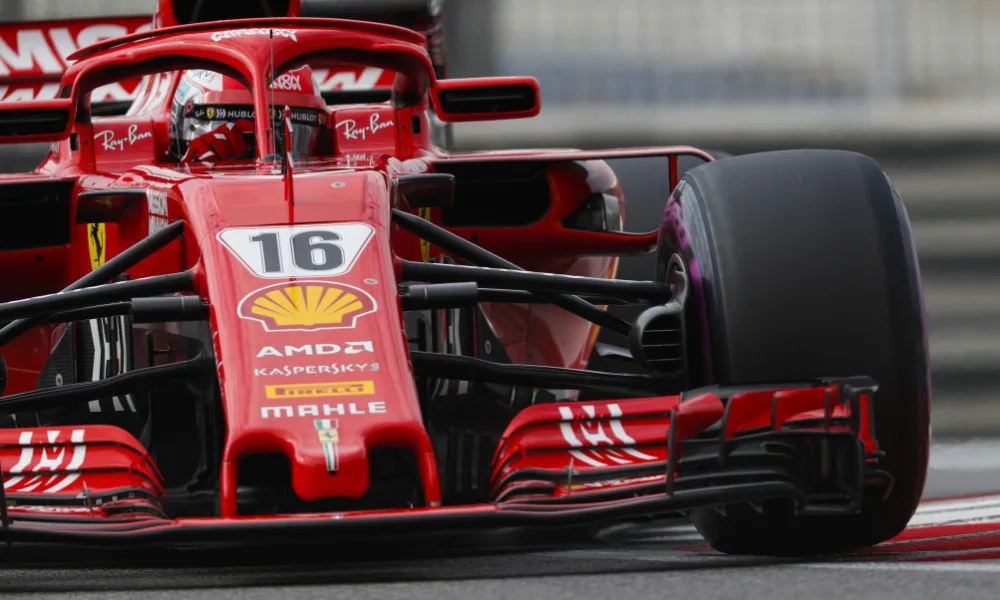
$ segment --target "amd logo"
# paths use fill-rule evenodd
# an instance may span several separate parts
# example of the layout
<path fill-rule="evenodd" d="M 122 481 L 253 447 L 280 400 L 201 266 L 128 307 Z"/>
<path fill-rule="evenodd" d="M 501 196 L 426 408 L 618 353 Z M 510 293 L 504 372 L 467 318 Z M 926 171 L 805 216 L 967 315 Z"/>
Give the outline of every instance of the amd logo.
<path fill-rule="evenodd" d="M 282 347 L 266 346 L 260 349 L 256 356 L 257 358 L 274 357 L 319 356 L 338 354 L 342 352 L 347 355 L 354 355 L 374 352 L 373 341 L 359 341 L 355 342 L 347 342 L 342 345 L 333 343 L 309 344 L 300 346 L 286 345 Z"/>

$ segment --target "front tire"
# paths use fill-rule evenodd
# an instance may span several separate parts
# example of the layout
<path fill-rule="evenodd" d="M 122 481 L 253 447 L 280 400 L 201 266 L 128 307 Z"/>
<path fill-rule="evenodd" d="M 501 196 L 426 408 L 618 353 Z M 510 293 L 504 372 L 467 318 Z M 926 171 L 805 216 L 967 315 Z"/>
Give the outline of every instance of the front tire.
<path fill-rule="evenodd" d="M 673 253 L 682 254 L 693 277 L 688 316 L 692 388 L 701 384 L 739 384 L 862 375 L 872 376 L 880 385 L 875 400 L 875 432 L 886 458 L 879 464 L 896 479 L 890 495 L 882 497 L 883 490 L 868 490 L 861 513 L 842 517 L 795 517 L 786 502 L 766 506 L 762 514 L 741 505 L 695 510 L 690 519 L 713 547 L 723 552 L 781 555 L 815 554 L 868 546 L 901 533 L 917 507 L 925 482 L 930 440 L 930 383 L 926 335 L 919 269 L 906 210 L 882 167 L 866 156 L 843 151 L 803 150 L 744 155 L 700 166 L 687 173 L 668 202 L 658 250 L 658 280 L 664 279 L 666 262 Z"/>

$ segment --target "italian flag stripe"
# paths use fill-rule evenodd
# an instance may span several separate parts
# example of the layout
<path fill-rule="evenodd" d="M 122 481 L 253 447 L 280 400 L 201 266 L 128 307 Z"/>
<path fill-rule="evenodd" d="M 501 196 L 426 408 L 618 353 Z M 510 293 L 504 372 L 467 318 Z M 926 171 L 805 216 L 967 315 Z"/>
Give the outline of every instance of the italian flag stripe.
<path fill-rule="evenodd" d="M 333 474 L 337 472 L 338 468 L 338 454 L 336 445 L 331 443 L 321 443 L 325 456 L 328 473 Z M 316 419 L 314 424 L 318 432 L 329 430 L 335 428 L 331 419 Z"/>

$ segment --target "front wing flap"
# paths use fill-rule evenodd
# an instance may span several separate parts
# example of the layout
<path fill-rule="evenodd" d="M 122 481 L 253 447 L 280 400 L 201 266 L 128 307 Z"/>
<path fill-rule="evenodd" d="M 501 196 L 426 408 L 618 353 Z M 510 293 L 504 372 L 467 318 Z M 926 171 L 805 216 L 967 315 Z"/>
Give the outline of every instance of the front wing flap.
<path fill-rule="evenodd" d="M 891 488 L 892 478 L 877 468 L 880 453 L 871 418 L 877 384 L 869 378 L 852 378 L 739 389 L 716 387 L 665 397 L 534 405 L 515 417 L 499 444 L 492 465 L 492 502 L 478 505 L 226 518 L 169 518 L 162 507 L 163 494 L 155 468 L 141 449 L 110 427 L 88 427 L 84 433 L 19 430 L 0 431 L 0 461 L 6 491 L 0 509 L 0 542 L 75 543 L 89 545 L 155 545 L 330 540 L 335 536 L 434 533 L 514 526 L 592 525 L 731 503 L 792 501 L 802 514 L 842 514 L 860 511 L 864 487 Z M 89 456 L 101 464 L 79 458 L 85 442 L 94 444 Z M 42 485 L 27 491 L 26 470 Z M 73 480 L 53 495 L 53 482 Z M 112 465 L 122 481 L 107 479 Z M 94 489 L 86 483 L 104 477 Z"/>
<path fill-rule="evenodd" d="M 679 396 L 631 400 L 532 406 L 518 415 L 502 440 L 493 464 L 494 500 L 502 506 L 533 506 L 551 509 L 665 495 L 680 509 L 706 504 L 721 504 L 763 496 L 790 498 L 805 513 L 858 512 L 865 485 L 891 485 L 891 477 L 875 467 L 881 455 L 870 418 L 877 385 L 867 377 L 822 381 L 807 385 L 704 388 Z"/>

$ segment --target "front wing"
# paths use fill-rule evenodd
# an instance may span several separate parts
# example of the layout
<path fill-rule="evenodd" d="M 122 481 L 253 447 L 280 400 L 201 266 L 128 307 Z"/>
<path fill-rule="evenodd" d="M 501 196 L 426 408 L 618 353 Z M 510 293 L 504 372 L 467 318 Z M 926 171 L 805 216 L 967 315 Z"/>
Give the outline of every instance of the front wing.
<path fill-rule="evenodd" d="M 534 405 L 515 417 L 501 440 L 493 460 L 491 502 L 473 505 L 368 511 L 219 518 L 171 518 L 164 508 L 166 496 L 156 465 L 128 433 L 110 426 L 85 426 L 62 429 L 16 429 L 0 431 L 0 466 L 4 483 L 0 513 L 0 542 L 64 543 L 92 545 L 160 545 L 239 542 L 322 541 L 359 535 L 435 533 L 517 526 L 587 526 L 735 503 L 792 502 L 801 514 L 848 514 L 860 511 L 866 486 L 889 491 L 893 479 L 876 467 L 881 454 L 873 432 L 872 409 L 877 386 L 868 378 L 849 378 L 799 384 L 700 389 L 677 396 Z"/>

